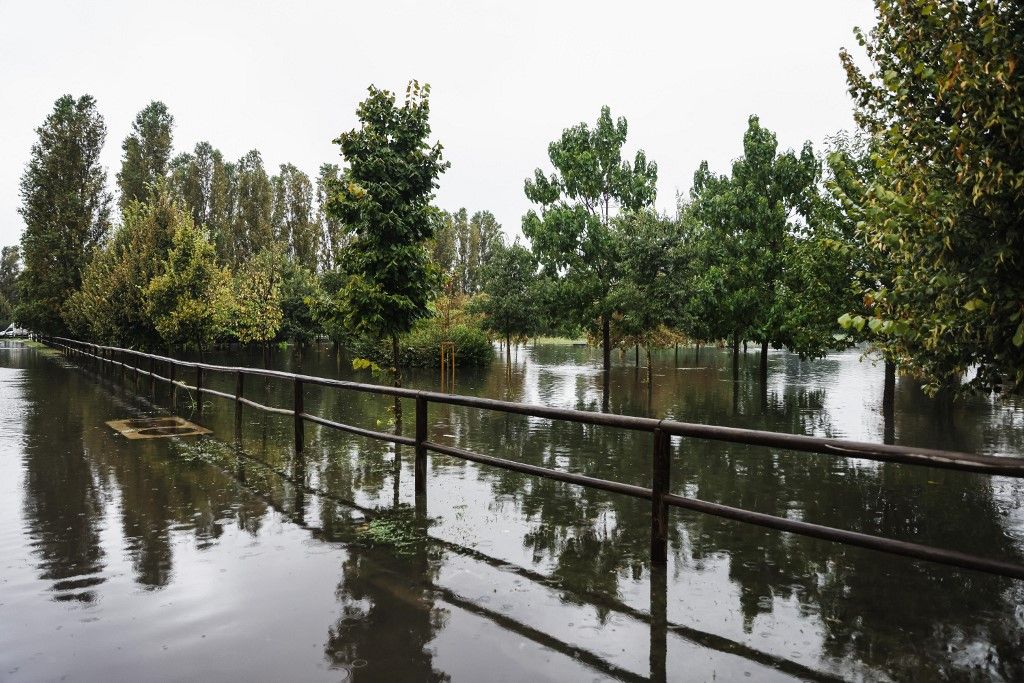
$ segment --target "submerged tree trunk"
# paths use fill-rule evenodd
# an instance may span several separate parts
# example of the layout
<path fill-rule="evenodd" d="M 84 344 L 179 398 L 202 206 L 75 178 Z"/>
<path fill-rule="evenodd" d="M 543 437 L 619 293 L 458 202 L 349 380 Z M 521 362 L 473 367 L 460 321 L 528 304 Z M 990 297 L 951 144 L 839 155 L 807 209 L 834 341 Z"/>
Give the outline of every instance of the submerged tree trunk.
<path fill-rule="evenodd" d="M 400 359 L 400 348 L 398 334 L 392 334 L 391 337 L 393 374 L 394 386 L 399 387 L 401 384 Z"/>
<path fill-rule="evenodd" d="M 894 407 L 895 389 L 896 367 L 894 362 L 887 359 L 884 365 L 883 410 L 890 410 Z"/>
<path fill-rule="evenodd" d="M 695 351 L 694 362 L 695 366 L 699 364 L 700 352 L 701 344 L 698 340 L 695 347 Z"/>
<path fill-rule="evenodd" d="M 652 358 L 651 346 L 646 344 L 645 348 L 647 365 L 647 375 L 648 383 L 651 384 L 653 379 Z"/>
<path fill-rule="evenodd" d="M 606 317 L 602 317 L 602 341 L 603 363 L 603 370 L 606 374 L 610 372 L 611 360 L 610 320 Z"/>
<path fill-rule="evenodd" d="M 766 340 L 761 343 L 760 369 L 759 367 L 761 382 L 766 385 L 768 373 L 768 343 Z"/>
<path fill-rule="evenodd" d="M 506 365 L 511 368 L 511 346 L 510 335 L 506 335 L 505 346 L 506 344 Z"/>
<path fill-rule="evenodd" d="M 739 376 L 739 357 L 740 341 L 738 333 L 734 333 L 733 340 L 733 361 L 732 365 L 733 373 L 733 380 L 738 382 Z"/>
<path fill-rule="evenodd" d="M 635 344 L 635 364 L 638 368 L 640 364 L 639 351 L 639 344 Z"/>

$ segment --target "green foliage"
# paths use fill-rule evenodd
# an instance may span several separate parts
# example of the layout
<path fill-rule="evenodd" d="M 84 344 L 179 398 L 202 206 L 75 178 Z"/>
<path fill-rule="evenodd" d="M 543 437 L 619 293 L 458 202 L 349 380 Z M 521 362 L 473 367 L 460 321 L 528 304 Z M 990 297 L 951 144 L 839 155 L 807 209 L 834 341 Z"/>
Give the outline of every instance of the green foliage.
<path fill-rule="evenodd" d="M 622 149 L 627 137 L 627 121 L 621 117 L 613 121 L 608 107 L 604 107 L 593 129 L 584 123 L 564 130 L 560 139 L 549 145 L 548 154 L 556 173 L 548 177 L 539 169 L 525 184 L 526 197 L 540 206 L 540 214 L 531 209 L 523 219 L 523 231 L 548 274 L 563 281 L 565 294 L 558 314 L 582 325 L 591 325 L 599 319 L 602 328 L 605 350 L 605 370 L 610 367 L 609 342 L 611 316 L 615 311 L 609 299 L 611 290 L 618 278 L 618 259 L 610 226 L 611 217 L 618 211 L 636 211 L 652 205 L 656 194 L 657 165 L 647 161 L 644 151 L 638 151 L 632 164 L 622 159 Z"/>
<path fill-rule="evenodd" d="M 332 188 L 340 187 L 339 182 L 340 168 L 334 164 L 323 164 L 320 169 L 316 184 L 316 200 L 317 204 L 316 217 L 320 233 L 319 242 L 320 247 L 319 270 L 325 272 L 333 270 L 338 267 L 343 249 L 348 245 L 350 238 L 341 220 L 331 215 L 326 209 L 327 202 Z"/>
<path fill-rule="evenodd" d="M 483 295 L 474 302 L 474 309 L 484 314 L 483 325 L 485 329 L 506 340 L 527 338 L 540 332 L 542 298 L 533 286 L 537 281 L 538 262 L 530 251 L 517 242 L 510 246 L 497 249 L 482 270 Z"/>
<path fill-rule="evenodd" d="M 172 132 L 174 120 L 164 103 L 154 100 L 136 116 L 132 126 L 132 131 L 123 143 L 122 169 L 117 175 L 117 181 L 120 191 L 120 205 L 123 211 L 134 201 L 144 202 L 148 200 L 154 187 L 166 178 L 172 147 Z"/>
<path fill-rule="evenodd" d="M 777 346 L 794 343 L 793 335 L 787 335 L 787 317 L 802 300 L 796 253 L 799 241 L 810 236 L 806 221 L 810 211 L 820 167 L 808 142 L 799 155 L 790 151 L 778 155 L 776 135 L 761 126 L 756 116 L 751 116 L 743 142 L 744 154 L 733 163 L 731 176 L 713 175 L 704 161 L 695 174 L 691 197 L 694 216 L 708 227 L 711 239 L 719 241 L 722 248 L 716 248 L 717 256 L 725 259 L 716 275 L 722 278 L 717 286 L 725 296 L 718 303 L 722 307 L 721 326 L 714 336 L 742 339 L 750 338 Z"/>
<path fill-rule="evenodd" d="M 101 242 L 109 227 L 110 197 L 105 188 L 106 174 L 100 163 L 100 155 L 107 130 L 92 97 L 85 95 L 78 99 L 66 94 L 58 99 L 52 112 L 37 130 L 38 140 L 33 144 L 29 161 L 20 183 L 22 204 L 19 211 L 25 222 L 21 243 L 24 266 L 21 301 L 16 314 L 20 323 L 36 331 L 54 334 L 67 332 L 59 311 L 66 299 L 80 286 L 82 273 L 96 246 Z"/>
<path fill-rule="evenodd" d="M 231 302 L 229 273 L 217 265 L 214 249 L 201 229 L 193 224 L 190 217 L 185 217 L 174 234 L 172 247 L 162 267 L 162 273 L 151 281 L 146 292 L 146 310 L 160 336 L 167 344 L 186 347 L 191 346 L 201 351 L 212 342 L 224 327 Z"/>
<path fill-rule="evenodd" d="M 273 201 L 272 216 L 274 236 L 278 243 L 286 246 L 286 253 L 288 257 L 310 271 L 317 270 L 320 251 L 320 230 L 315 221 L 314 196 L 313 186 L 308 176 L 293 165 L 289 164 L 281 164 L 279 174 L 270 179 L 273 189 Z"/>
<path fill-rule="evenodd" d="M 309 344 L 322 332 L 316 314 L 324 296 L 320 282 L 312 272 L 291 259 L 286 259 L 283 265 L 280 299 L 281 310 L 283 317 L 278 336 L 299 344 Z"/>
<path fill-rule="evenodd" d="M 465 208 L 453 213 L 438 210 L 435 216 L 436 224 L 434 238 L 429 242 L 432 260 L 444 276 L 453 278 L 462 294 L 474 294 L 483 290 L 484 268 L 494 253 L 505 245 L 503 231 L 490 211 L 478 211 L 470 218 Z"/>
<path fill-rule="evenodd" d="M 0 254 L 0 294 L 11 307 L 17 305 L 19 297 L 18 282 L 21 271 L 21 254 L 18 245 L 4 246 Z"/>
<path fill-rule="evenodd" d="M 418 320 L 411 331 L 399 338 L 400 355 L 399 364 L 403 367 L 440 367 L 440 351 L 442 342 L 451 342 L 455 345 L 456 366 L 486 367 L 494 359 L 494 348 L 479 320 L 472 317 L 464 317 L 458 322 L 446 328 L 438 316 Z M 389 345 L 383 340 L 362 337 L 350 343 L 350 349 L 354 355 L 376 365 L 390 366 L 393 361 Z"/>
<path fill-rule="evenodd" d="M 276 337 L 283 320 L 281 300 L 282 270 L 284 266 L 284 257 L 279 246 L 273 245 L 262 250 L 259 254 L 243 263 L 236 271 L 232 279 L 233 298 L 228 328 L 242 344 L 269 342 Z"/>
<path fill-rule="evenodd" d="M 148 205 L 133 200 L 125 206 L 123 213 L 124 223 L 116 229 L 112 239 L 97 251 L 85 271 L 81 288 L 70 297 L 62 308 L 62 315 L 70 330 L 75 336 L 120 346 L 154 347 L 161 340 L 146 309 L 146 291 L 152 278 L 159 274 L 175 233 L 188 221 L 188 215 L 176 205 L 163 183 L 155 186 L 153 199 Z"/>
<path fill-rule="evenodd" d="M 233 266 L 239 266 L 274 243 L 273 218 L 273 187 L 263 165 L 262 157 L 257 150 L 251 150 L 239 160 L 233 168 L 233 176 L 224 180 L 233 184 L 228 194 L 234 201 L 230 220 L 227 224 L 227 234 L 224 239 L 224 260 Z"/>
<path fill-rule="evenodd" d="M 361 126 L 343 134 L 337 140 L 347 164 L 341 179 L 328 191 L 327 213 L 344 224 L 355 237 L 339 261 L 339 268 L 346 276 L 339 289 L 332 292 L 336 314 L 353 333 L 394 339 L 411 329 L 416 320 L 428 315 L 428 304 L 436 280 L 424 244 L 433 234 L 430 205 L 439 175 L 447 168 L 439 142 L 429 146 L 429 87 L 410 82 L 404 104 L 397 107 L 394 94 L 370 86 L 368 97 L 356 109 Z"/>
<path fill-rule="evenodd" d="M 861 71 L 847 52 L 842 55 L 859 123 L 878 145 L 873 157 L 878 174 L 863 197 L 861 235 L 868 248 L 883 253 L 890 266 L 890 278 L 867 293 L 881 326 L 888 320 L 887 344 L 935 388 L 960 382 L 969 369 L 977 368 L 971 386 L 984 390 L 1001 388 L 1019 392 L 1024 384 L 1024 243 L 1020 227 L 1024 209 L 1024 74 L 1020 62 L 1024 49 L 1024 5 L 1010 0 L 969 3 L 946 0 L 912 3 L 876 0 L 877 26 L 868 34 L 857 32 L 872 64 L 867 72 Z"/>

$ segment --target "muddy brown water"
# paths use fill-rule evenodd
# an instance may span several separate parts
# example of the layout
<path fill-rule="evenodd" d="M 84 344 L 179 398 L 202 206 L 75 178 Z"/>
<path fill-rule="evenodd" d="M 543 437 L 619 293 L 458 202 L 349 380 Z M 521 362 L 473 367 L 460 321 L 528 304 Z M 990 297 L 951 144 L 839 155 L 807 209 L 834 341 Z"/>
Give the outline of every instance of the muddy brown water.
<path fill-rule="evenodd" d="M 673 509 L 668 570 L 653 573 L 648 563 L 649 503 L 435 455 L 429 459 L 428 524 L 413 517 L 412 451 L 307 424 L 303 458 L 291 451 L 292 419 L 244 409 L 238 428 L 231 402 L 207 397 L 200 417 L 192 395 L 139 383 L 12 341 L 0 344 L 0 680 L 531 680 L 1024 679 L 1024 586 L 1021 582 L 889 556 Z M 757 384 L 757 354 L 746 355 L 739 383 L 732 382 L 726 352 L 687 349 L 657 353 L 654 381 L 616 355 L 609 396 L 612 412 L 1005 455 L 1024 455 L 1024 403 L 983 397 L 956 404 L 925 398 L 913 382 L 901 379 L 891 415 L 881 410 L 882 370 L 852 351 L 811 362 L 773 351 L 767 389 Z M 1011 560 L 1024 561 L 1024 483 L 1010 479 L 694 440 L 673 442 L 673 491 L 755 510 Z M 429 439 L 533 463 L 646 486 L 650 478 L 649 434 L 432 405 Z M 583 409 L 601 409 L 600 352 L 568 346 L 519 347 L 508 367 L 500 356 L 488 370 L 459 370 L 455 389 L 461 393 Z M 389 399 L 308 387 L 305 410 L 369 429 L 413 432 L 413 405 L 407 402 L 397 426 Z M 175 413 L 214 430 L 210 436 L 128 441 L 103 423 Z M 371 382 L 345 356 L 314 348 L 302 355 L 275 350 L 272 367 Z M 247 379 L 247 398 L 290 406 L 292 387 Z M 261 355 L 224 352 L 207 357 L 215 363 L 260 365 Z M 404 378 L 409 387 L 437 389 L 435 373 L 417 370 Z M 235 378 L 207 375 L 209 386 L 233 393 Z"/>

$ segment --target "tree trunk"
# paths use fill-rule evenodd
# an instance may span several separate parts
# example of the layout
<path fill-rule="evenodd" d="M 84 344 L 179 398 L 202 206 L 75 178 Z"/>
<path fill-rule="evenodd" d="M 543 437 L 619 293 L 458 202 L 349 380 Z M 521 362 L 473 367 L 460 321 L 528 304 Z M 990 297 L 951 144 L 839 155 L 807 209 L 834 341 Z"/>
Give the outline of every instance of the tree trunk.
<path fill-rule="evenodd" d="M 635 364 L 638 368 L 640 366 L 639 351 L 639 346 L 637 343 L 635 346 Z"/>
<path fill-rule="evenodd" d="M 700 349 L 701 345 L 699 341 L 696 344 L 695 349 L 694 364 L 695 366 L 699 365 Z"/>
<path fill-rule="evenodd" d="M 733 340 L 733 361 L 732 365 L 733 373 L 733 380 L 738 382 L 739 376 L 739 356 L 740 342 L 738 333 L 734 333 Z"/>
<path fill-rule="evenodd" d="M 890 410 L 894 407 L 895 389 L 896 367 L 894 362 L 887 359 L 884 366 L 883 410 Z"/>
<path fill-rule="evenodd" d="M 397 334 L 391 334 L 392 358 L 394 381 L 394 386 L 401 386 L 400 357 L 400 351 L 399 338 Z"/>
<path fill-rule="evenodd" d="M 506 348 L 506 365 L 511 368 L 511 346 L 510 335 L 506 335 L 506 342 L 505 340 Z"/>
<path fill-rule="evenodd" d="M 760 378 L 762 383 L 766 385 L 767 384 L 768 370 L 768 343 L 766 340 L 761 342 L 760 373 Z"/>
<path fill-rule="evenodd" d="M 603 370 L 606 374 L 610 372 L 611 360 L 610 320 L 606 317 L 602 317 L 602 340 L 603 362 Z"/>
<path fill-rule="evenodd" d="M 650 344 L 645 347 L 647 366 L 647 375 L 648 383 L 651 384 L 653 379 L 652 360 L 652 356 Z"/>

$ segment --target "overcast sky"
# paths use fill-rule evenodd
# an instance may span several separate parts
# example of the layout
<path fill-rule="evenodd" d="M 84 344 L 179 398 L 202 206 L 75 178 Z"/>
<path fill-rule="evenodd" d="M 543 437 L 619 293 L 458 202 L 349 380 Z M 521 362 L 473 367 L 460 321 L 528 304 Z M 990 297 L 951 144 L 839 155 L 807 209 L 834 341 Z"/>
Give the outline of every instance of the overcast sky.
<path fill-rule="evenodd" d="M 450 1 L 410 2 L 189 2 L 49 2 L 45 0 L 0 0 L 0 244 L 15 243 L 22 231 L 18 183 L 39 125 L 62 93 L 94 95 L 109 130 L 103 160 L 111 187 L 120 164 L 121 144 L 136 113 L 152 99 L 163 100 L 174 114 L 176 151 L 207 139 L 231 160 L 259 148 L 269 172 L 290 161 L 312 175 L 323 161 L 340 161 L 333 137 L 355 125 L 354 109 L 370 83 L 400 92 L 412 77 L 431 84 L 432 128 L 452 166 L 442 177 L 436 203 L 445 208 L 491 209 L 509 233 L 516 234 L 527 205 L 522 184 L 538 165 L 548 170 L 546 147 L 566 126 L 595 120 L 603 103 L 629 120 L 628 153 L 642 147 L 659 166 L 658 209 L 673 211 L 677 192 L 688 192 L 694 171 L 703 158 L 722 173 L 739 153 L 747 116 L 756 113 L 778 135 L 781 146 L 798 148 L 806 138 L 817 144 L 835 131 L 852 128 L 851 106 L 838 56 L 840 47 L 856 48 L 852 27 L 874 24 L 870 0 L 663 2 Z"/>

